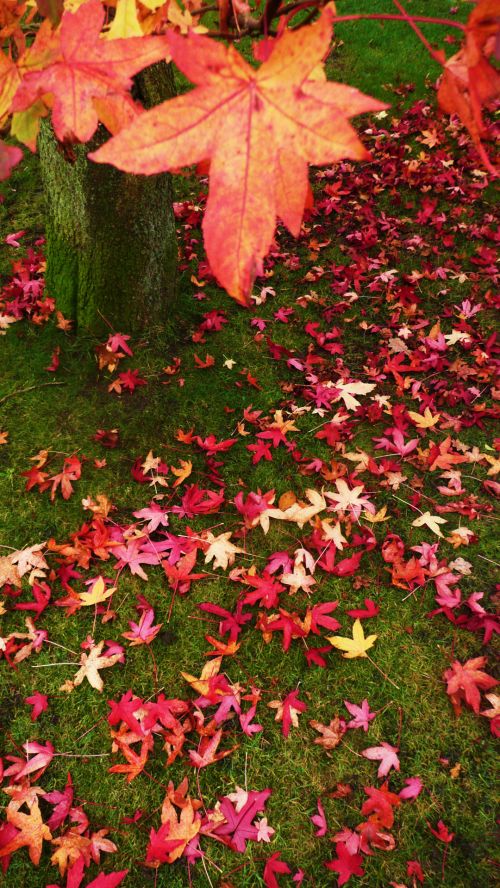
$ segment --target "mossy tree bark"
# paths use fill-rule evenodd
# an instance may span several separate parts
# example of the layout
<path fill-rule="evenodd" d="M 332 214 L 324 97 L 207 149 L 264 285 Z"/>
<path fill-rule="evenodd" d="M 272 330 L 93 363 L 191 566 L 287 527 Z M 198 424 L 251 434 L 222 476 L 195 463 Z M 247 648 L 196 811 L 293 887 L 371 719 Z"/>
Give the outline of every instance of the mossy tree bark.
<path fill-rule="evenodd" d="M 168 174 L 153 176 L 135 176 L 123 173 L 110 166 L 87 161 L 87 153 L 107 138 L 108 134 L 101 127 L 90 144 L 76 147 L 73 158 L 69 161 L 55 139 L 50 124 L 44 122 L 38 141 L 47 211 L 47 287 L 63 314 L 75 321 L 78 330 L 99 333 L 110 327 L 125 332 L 165 327 L 175 292 L 177 249 L 171 178 Z M 137 76 L 137 90 L 144 105 L 150 107 L 174 94 L 173 78 L 169 66 L 161 62 Z"/>

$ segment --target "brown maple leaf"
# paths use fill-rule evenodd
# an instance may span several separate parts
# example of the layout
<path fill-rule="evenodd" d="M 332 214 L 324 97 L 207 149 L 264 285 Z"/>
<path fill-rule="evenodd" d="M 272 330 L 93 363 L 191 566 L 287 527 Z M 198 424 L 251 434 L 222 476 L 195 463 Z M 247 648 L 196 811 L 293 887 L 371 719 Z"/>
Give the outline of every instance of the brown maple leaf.
<path fill-rule="evenodd" d="M 314 739 L 314 743 L 322 746 L 326 749 L 333 749 L 339 745 L 346 730 L 344 722 L 336 715 L 330 722 L 328 726 L 314 720 L 309 721 L 310 726 L 315 730 L 320 733 L 321 736 Z"/>

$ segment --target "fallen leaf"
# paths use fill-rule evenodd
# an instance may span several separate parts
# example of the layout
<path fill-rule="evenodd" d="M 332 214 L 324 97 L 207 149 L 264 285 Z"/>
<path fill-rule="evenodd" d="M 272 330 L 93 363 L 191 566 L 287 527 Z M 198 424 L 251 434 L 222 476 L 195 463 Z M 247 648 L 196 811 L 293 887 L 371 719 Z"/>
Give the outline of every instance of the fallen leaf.
<path fill-rule="evenodd" d="M 366 651 L 373 646 L 378 636 L 374 635 L 365 636 L 361 621 L 357 618 L 353 625 L 353 635 L 352 639 L 339 636 L 331 636 L 326 639 L 336 648 L 346 653 L 341 654 L 345 658 L 350 658 L 367 657 Z"/>

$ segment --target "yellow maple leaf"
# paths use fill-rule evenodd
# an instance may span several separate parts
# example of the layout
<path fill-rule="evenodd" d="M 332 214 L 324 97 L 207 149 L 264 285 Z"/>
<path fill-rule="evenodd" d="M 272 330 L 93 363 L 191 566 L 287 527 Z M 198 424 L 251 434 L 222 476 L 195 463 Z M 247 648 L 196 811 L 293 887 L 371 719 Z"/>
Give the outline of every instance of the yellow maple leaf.
<path fill-rule="evenodd" d="M 363 628 L 360 620 L 356 619 L 354 623 L 352 631 L 353 635 L 352 639 L 340 636 L 330 636 L 326 639 L 336 648 L 346 653 L 341 654 L 345 658 L 350 658 L 367 657 L 366 651 L 374 645 L 377 635 L 370 635 L 365 637 Z"/>
<path fill-rule="evenodd" d="M 116 39 L 132 37 L 143 37 L 143 31 L 139 21 L 136 0 L 118 0 L 114 19 L 106 35 L 107 39 Z"/>
<path fill-rule="evenodd" d="M 446 519 L 440 518 L 439 516 L 431 515 L 429 511 L 424 512 L 416 519 L 412 522 L 412 526 L 419 527 L 426 526 L 438 536 L 442 537 L 443 535 L 439 526 L 441 524 L 447 523 Z"/>
<path fill-rule="evenodd" d="M 363 513 L 363 518 L 371 523 L 377 523 L 389 520 L 389 516 L 387 516 L 387 506 L 384 505 L 376 514 L 371 514 L 365 510 Z"/>
<path fill-rule="evenodd" d="M 98 577 L 91 590 L 86 592 L 80 593 L 78 596 L 82 606 L 87 606 L 96 605 L 103 602 L 111 596 L 116 591 L 116 587 L 111 587 L 106 589 L 104 581 L 102 577 Z"/>
<path fill-rule="evenodd" d="M 424 415 L 413 411 L 408 411 L 408 415 L 410 418 L 418 428 L 423 429 L 429 428 L 435 426 L 439 420 L 441 415 L 440 413 L 433 415 L 429 407 L 425 407 Z"/>

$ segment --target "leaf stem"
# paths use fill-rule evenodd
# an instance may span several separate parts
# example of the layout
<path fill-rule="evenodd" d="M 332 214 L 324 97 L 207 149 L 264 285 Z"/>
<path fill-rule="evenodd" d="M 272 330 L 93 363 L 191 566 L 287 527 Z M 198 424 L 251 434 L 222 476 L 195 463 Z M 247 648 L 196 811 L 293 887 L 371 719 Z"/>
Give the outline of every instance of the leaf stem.
<path fill-rule="evenodd" d="M 444 18 L 421 15 L 414 15 L 390 13 L 359 13 L 357 14 L 352 14 L 333 16 L 332 23 L 335 24 L 351 21 L 369 20 L 384 21 L 403 21 L 411 24 L 411 22 L 421 22 L 431 24 L 441 25 L 465 31 L 465 25 L 459 22 Z M 275 15 L 280 16 L 299 11 L 309 8 L 312 4 L 306 0 L 306 2 L 292 3 L 286 6 L 280 7 Z"/>
<path fill-rule="evenodd" d="M 383 677 L 393 685 L 396 689 L 400 690 L 400 686 L 397 685 L 378 665 L 369 655 L 365 652 L 367 658 L 370 662 L 380 673 Z"/>
<path fill-rule="evenodd" d="M 435 51 L 425 36 L 415 22 L 414 17 L 409 15 L 399 0 L 393 0 L 393 2 L 396 7 L 401 13 L 416 35 L 420 40 L 431 56 L 438 64 L 443 65 L 443 58 L 442 53 Z"/>

